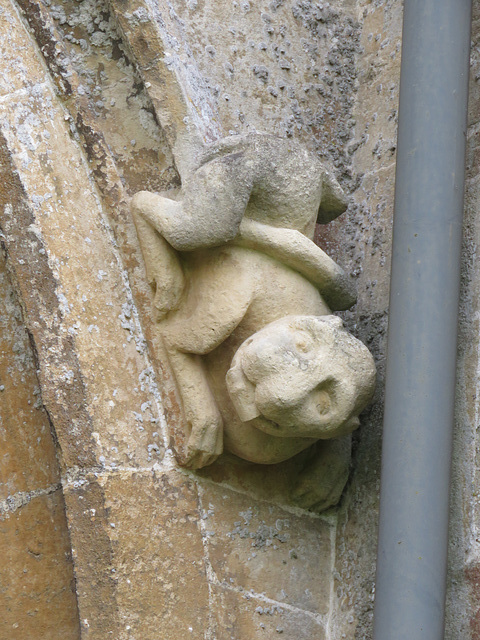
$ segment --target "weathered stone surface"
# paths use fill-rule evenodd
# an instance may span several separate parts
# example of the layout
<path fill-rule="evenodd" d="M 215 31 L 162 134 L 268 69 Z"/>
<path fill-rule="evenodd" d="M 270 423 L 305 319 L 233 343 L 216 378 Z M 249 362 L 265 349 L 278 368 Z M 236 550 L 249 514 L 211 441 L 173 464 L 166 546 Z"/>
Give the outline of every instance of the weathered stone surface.
<path fill-rule="evenodd" d="M 208 95 L 203 90 L 203 81 L 194 63 L 183 56 L 173 56 L 171 46 L 179 36 L 178 25 L 174 11 L 167 11 L 160 17 L 158 7 L 142 0 L 111 0 L 110 5 L 132 56 L 135 60 L 145 86 L 152 101 L 156 113 L 174 156 L 177 165 L 182 173 L 189 171 L 205 142 L 211 142 L 220 137 L 222 129 L 216 112 Z"/>
<path fill-rule="evenodd" d="M 271 504 L 259 502 L 254 499 L 214 485 L 204 485 L 200 492 L 203 511 L 203 525 L 208 544 L 209 559 L 218 580 L 238 588 L 263 594 L 269 599 L 321 614 L 326 614 L 329 606 L 331 561 L 331 525 L 324 520 L 306 515 L 296 515 Z"/>
<path fill-rule="evenodd" d="M 119 472 L 112 475 L 88 476 L 81 482 L 71 484 L 65 490 L 76 570 L 77 586 L 83 637 L 98 640 L 111 637 L 120 640 L 135 638 L 157 638 L 159 633 L 166 640 L 182 638 L 203 639 L 207 626 L 209 600 L 202 535 L 199 526 L 198 500 L 195 484 L 189 479 L 177 473 Z"/>
<path fill-rule="evenodd" d="M 79 640 L 80 634 L 74 579 L 72 567 L 69 538 L 66 526 L 62 492 L 58 490 L 53 493 L 36 497 L 13 512 L 0 515 L 0 555 L 2 559 L 0 566 L 0 637 L 13 640 Z"/>
<path fill-rule="evenodd" d="M 59 89 L 66 98 L 66 105 L 85 144 L 86 152 L 99 187 L 102 193 L 116 182 L 117 193 L 110 195 L 122 204 L 122 186 L 131 192 L 144 188 L 161 190 L 179 181 L 164 134 L 153 116 L 152 106 L 139 77 L 134 60 L 130 60 L 110 12 L 109 3 L 105 0 L 88 0 L 79 4 L 73 0 L 64 0 L 52 10 L 40 1 L 18 1 L 38 43 L 52 77 Z M 123 180 L 112 177 L 116 169 Z M 126 223 L 122 210 L 116 214 Z"/>
<path fill-rule="evenodd" d="M 370 640 L 373 596 L 381 410 L 393 190 L 402 4 L 393 0 L 297 1 L 219 2 L 114 0 L 110 3 L 126 37 L 114 29 L 107 3 L 100 0 L 46 2 L 18 0 L 33 34 L 23 30 L 14 4 L 2 0 L 0 97 L 2 102 L 2 129 L 8 148 L 2 160 L 2 205 L 12 205 L 6 245 L 19 299 L 29 314 L 29 328 L 39 351 L 42 389 L 69 469 L 67 493 L 81 595 L 86 616 L 82 632 L 84 637 L 154 640 L 194 636 L 222 640 L 284 637 Z M 336 558 L 332 598 L 329 618 L 263 597 L 263 583 L 272 589 L 267 563 L 254 576 L 256 594 L 247 594 L 228 580 L 239 570 L 249 591 L 252 565 L 246 538 L 226 538 L 247 506 L 265 508 L 260 499 L 286 503 L 292 475 L 303 467 L 294 460 L 289 471 L 221 460 L 202 474 L 239 490 L 211 495 L 215 536 L 208 535 L 210 523 L 201 530 L 212 561 L 202 579 L 195 574 L 202 550 L 198 537 L 182 539 L 181 510 L 197 517 L 193 490 L 178 490 L 180 509 L 162 507 L 162 491 L 149 487 L 150 467 L 160 462 L 168 476 L 172 469 L 136 428 L 147 425 L 125 418 L 151 398 L 150 380 L 137 394 L 137 374 L 145 369 L 133 306 L 128 302 L 129 316 L 116 323 L 124 302 L 122 268 L 127 269 L 147 339 L 154 343 L 149 291 L 128 211 L 127 195 L 142 189 L 154 191 L 179 183 L 166 138 L 175 150 L 177 130 L 208 113 L 203 130 L 211 137 L 257 130 L 295 138 L 335 166 L 342 187 L 353 193 L 353 203 L 345 219 L 316 235 L 323 249 L 357 279 L 360 299 L 354 312 L 345 314 L 346 326 L 367 344 L 378 361 L 380 382 L 376 406 L 363 417 L 361 430 L 354 442 L 354 474 L 347 488 L 337 530 Z M 460 326 L 458 423 L 452 506 L 451 571 L 447 634 L 449 640 L 472 639 L 479 635 L 478 597 L 479 522 L 478 493 L 478 306 L 478 174 L 479 14 L 474 8 L 466 225 Z M 32 393 L 12 374 L 16 401 L 7 399 L 9 413 L 23 413 L 26 424 L 1 444 L 8 487 L 30 491 L 57 481 L 43 423 L 32 419 L 41 412 L 27 404 Z M 161 578 L 175 566 L 174 548 L 184 545 L 176 581 L 183 571 L 201 595 L 196 609 L 196 593 L 177 604 L 188 583 L 173 591 L 155 581 L 135 547 L 134 538 Z M 30 629 L 1 628 L 0 636 L 22 640 L 39 637 L 41 625 Z M 163 396 L 170 401 L 169 423 L 180 423 L 171 382 L 167 375 Z M 155 8 L 166 15 L 166 32 L 174 36 L 166 46 L 154 21 Z M 313 541 L 302 558 L 302 570 L 320 562 Z M 155 119 L 173 109 L 173 126 L 162 132 Z M 87 472 L 88 486 L 72 464 L 103 471 L 97 479 Z M 305 519 L 289 515 L 291 530 L 299 537 Z M 157 530 L 169 533 L 164 547 L 154 538 Z M 115 388 L 122 401 L 115 407 L 108 406 Z M 61 376 L 74 371 L 74 391 Z M 116 608 L 134 622 L 128 631 Z M 40 620 L 41 610 L 23 621 L 26 625 Z M 123 353 L 122 333 L 134 336 Z M 126 581 L 131 571 L 140 599 Z M 166 627 L 154 619 L 156 610 L 165 615 Z M 65 111 L 51 89 L 53 77 Z M 107 217 L 99 214 L 97 188 Z M 37 437 L 41 437 L 42 456 L 33 446 Z M 80 337 L 67 334 L 80 322 Z M 143 628 L 134 611 L 150 620 Z M 98 269 L 110 274 L 96 284 Z M 12 544 L 9 558 L 23 554 Z M 44 638 L 55 638 L 55 629 L 49 627 Z M 254 559 L 271 559 L 268 549 Z M 56 295 L 66 297 L 68 314 Z M 33 508 L 33 500 L 14 514 Z M 42 561 L 27 554 L 36 567 Z"/>
<path fill-rule="evenodd" d="M 41 2 L 20 0 L 19 4 L 40 48 L 45 62 L 58 89 L 64 98 L 64 105 L 70 118 L 70 126 L 84 150 L 122 261 L 128 276 L 146 340 L 154 353 L 160 353 L 162 348 L 155 331 L 151 306 L 151 293 L 145 274 L 145 268 L 130 210 L 128 195 L 142 189 L 160 190 L 179 186 L 179 178 L 163 131 L 157 123 L 155 112 L 148 94 L 148 83 L 143 85 L 136 68 L 137 61 L 130 58 L 112 17 L 108 0 L 88 0 L 79 4 L 73 0 L 65 0 L 51 9 Z M 161 383 L 164 408 L 170 423 L 179 421 L 180 411 L 172 379 L 164 357 L 152 364 Z M 135 322 L 135 315 L 129 321 Z"/>
<path fill-rule="evenodd" d="M 462 629 L 465 638 L 471 635 L 472 640 L 477 640 L 480 636 L 480 603 L 479 599 L 480 581 L 480 568 L 478 564 L 473 564 L 465 567 L 465 578 L 469 589 L 468 598 L 463 601 L 463 605 L 472 608 L 467 612 L 468 622 L 468 627 L 466 626 Z"/>
<path fill-rule="evenodd" d="M 18 17 L 15 7 L 7 0 L 2 0 L 0 5 L 2 21 L 6 28 L 2 30 L 2 36 L 0 47 L 0 54 L 2 62 L 2 76 L 0 82 L 0 97 L 19 91 L 24 91 L 47 79 L 47 75 L 38 58 L 32 55 L 27 61 L 24 53 L 25 37 L 23 31 L 18 29 Z M 28 73 L 28 82 L 24 79 Z M 27 93 L 23 93 L 24 98 Z"/>
<path fill-rule="evenodd" d="M 480 237 L 479 215 L 480 195 L 479 165 L 480 149 L 479 141 L 480 61 L 479 49 L 480 37 L 480 8 L 474 2 L 473 11 L 469 111 L 467 138 L 465 205 L 463 234 L 461 293 L 457 360 L 456 427 L 454 434 L 454 450 L 450 512 L 449 574 L 448 579 L 446 637 L 456 639 L 467 638 L 475 640 L 480 636 L 479 593 L 480 540 L 479 477 L 479 408 L 480 404 L 479 373 L 480 354 L 479 345 L 480 328 L 479 324 L 480 286 L 478 256 Z"/>
<path fill-rule="evenodd" d="M 214 463 L 197 471 L 197 475 L 233 488 L 241 493 L 254 494 L 258 499 L 281 504 L 290 504 L 289 493 L 291 486 L 291 478 L 300 472 L 303 467 L 303 460 L 297 461 L 298 456 L 277 465 L 260 465 L 248 462 L 230 454 L 224 454 Z"/>
<path fill-rule="evenodd" d="M 43 407 L 34 358 L 27 333 L 22 321 L 22 312 L 6 270 L 4 253 L 0 250 L 0 556 L 0 637 L 22 640 L 33 638 L 43 640 L 62 638 L 73 640 L 79 637 L 78 613 L 68 532 L 60 483 L 60 475 L 55 446 L 49 420 Z"/>
<path fill-rule="evenodd" d="M 213 591 L 215 640 L 273 640 L 277 638 L 285 638 L 299 640 L 323 640 L 327 638 L 323 621 L 319 618 L 297 609 L 288 608 L 276 603 L 249 594 L 214 586 Z"/>
<path fill-rule="evenodd" d="M 349 142 L 353 140 L 355 123 L 352 109 L 357 88 L 355 60 L 359 51 L 360 24 L 354 4 L 350 0 L 332 5 L 321 5 L 312 1 L 290 3 L 262 1 L 257 3 L 243 2 L 219 5 L 215 2 L 191 2 L 163 3 L 141 0 L 115 2 L 111 4 L 133 57 L 138 60 L 141 73 L 160 122 L 164 126 L 179 170 L 189 169 L 202 146 L 225 135 L 258 131 L 300 139 L 302 143 L 335 164 L 347 185 L 351 181 Z M 156 57 L 156 50 L 164 54 Z"/>
<path fill-rule="evenodd" d="M 121 637 L 115 594 L 115 582 L 113 552 L 108 530 L 108 519 L 105 507 L 103 491 L 92 477 L 92 481 L 83 478 L 65 487 L 64 491 L 75 572 L 77 597 L 82 633 L 82 637 L 95 638 Z"/>
<path fill-rule="evenodd" d="M 19 492 L 27 492 L 39 489 L 45 489 L 59 482 L 60 478 L 54 443 L 48 418 L 44 410 L 33 356 L 28 336 L 22 321 L 22 312 L 6 270 L 5 257 L 0 249 L 0 453 L 0 502 Z"/>
<path fill-rule="evenodd" d="M 147 465 L 159 460 L 163 447 L 158 406 L 149 393 L 155 386 L 127 280 L 123 273 L 91 179 L 79 148 L 72 140 L 68 117 L 55 96 L 51 81 L 37 82 L 39 62 L 33 44 L 15 12 L 6 5 L 11 28 L 22 42 L 16 52 L 24 62 L 16 78 L 22 80 L 26 98 L 20 102 L 14 92 L 4 101 L 0 126 L 4 138 L 2 164 L 2 221 L 8 253 L 27 313 L 26 318 L 38 349 L 43 398 L 54 421 L 65 465 Z M 36 83 L 31 91 L 31 68 L 32 64 Z"/>

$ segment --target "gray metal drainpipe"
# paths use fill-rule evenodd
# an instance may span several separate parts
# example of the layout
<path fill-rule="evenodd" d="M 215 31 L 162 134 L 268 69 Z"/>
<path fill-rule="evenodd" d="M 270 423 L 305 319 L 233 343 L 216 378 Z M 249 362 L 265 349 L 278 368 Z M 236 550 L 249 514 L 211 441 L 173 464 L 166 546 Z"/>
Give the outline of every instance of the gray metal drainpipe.
<path fill-rule="evenodd" d="M 374 640 L 441 640 L 444 636 L 444 617 L 446 585 L 449 494 L 455 383 L 457 323 L 459 293 L 471 16 L 471 0 L 405 0 L 403 33 L 390 309 L 387 356 L 386 389 L 374 632 Z"/>

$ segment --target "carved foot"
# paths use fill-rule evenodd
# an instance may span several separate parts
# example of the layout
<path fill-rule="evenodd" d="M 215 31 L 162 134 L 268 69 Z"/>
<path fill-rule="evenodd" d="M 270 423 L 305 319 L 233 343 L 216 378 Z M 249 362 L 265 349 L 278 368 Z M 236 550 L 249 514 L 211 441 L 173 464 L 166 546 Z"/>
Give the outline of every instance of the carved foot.
<path fill-rule="evenodd" d="M 159 275 L 156 273 L 152 274 L 148 274 L 149 283 L 154 292 L 154 299 L 153 304 L 154 310 L 154 318 L 157 323 L 163 320 L 168 313 L 178 307 L 184 287 L 184 283 L 182 277 L 172 277 L 172 272 L 167 275 Z"/>
<path fill-rule="evenodd" d="M 321 512 L 337 504 L 340 499 L 349 475 L 350 451 L 350 437 L 337 440 L 320 442 L 316 447 L 317 453 L 298 477 L 296 484 L 292 492 L 292 498 L 299 507 L 317 512 Z"/>
<path fill-rule="evenodd" d="M 223 423 L 220 416 L 216 416 L 202 421 L 197 420 L 191 423 L 192 427 L 191 433 L 188 440 L 187 446 L 185 467 L 192 469 L 198 469 L 209 465 L 213 463 L 223 451 Z"/>

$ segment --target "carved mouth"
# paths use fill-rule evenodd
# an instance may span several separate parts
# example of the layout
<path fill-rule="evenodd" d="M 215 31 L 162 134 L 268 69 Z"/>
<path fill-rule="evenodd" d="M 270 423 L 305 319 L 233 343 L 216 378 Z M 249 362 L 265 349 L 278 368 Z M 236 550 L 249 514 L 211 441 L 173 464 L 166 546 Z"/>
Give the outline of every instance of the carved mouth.
<path fill-rule="evenodd" d="M 292 437 L 301 437 L 295 434 L 295 427 L 292 425 L 281 425 L 263 416 L 259 416 L 251 421 L 256 428 L 272 436 L 285 438 Z"/>

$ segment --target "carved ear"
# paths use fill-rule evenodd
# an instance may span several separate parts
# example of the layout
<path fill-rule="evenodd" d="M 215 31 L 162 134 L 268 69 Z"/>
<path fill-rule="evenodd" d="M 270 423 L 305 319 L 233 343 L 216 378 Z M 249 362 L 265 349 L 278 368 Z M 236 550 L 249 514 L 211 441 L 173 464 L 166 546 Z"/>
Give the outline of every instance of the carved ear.
<path fill-rule="evenodd" d="M 235 409 L 238 415 L 244 423 L 259 416 L 260 412 L 257 407 L 255 401 L 255 385 L 250 382 L 245 375 L 240 364 L 234 364 L 228 371 L 226 375 L 226 386 Z"/>
<path fill-rule="evenodd" d="M 343 213 L 348 208 L 348 199 L 338 183 L 331 173 L 325 170 L 323 173 L 322 196 L 317 218 L 317 222 L 321 224 L 325 224 L 333 220 Z"/>

